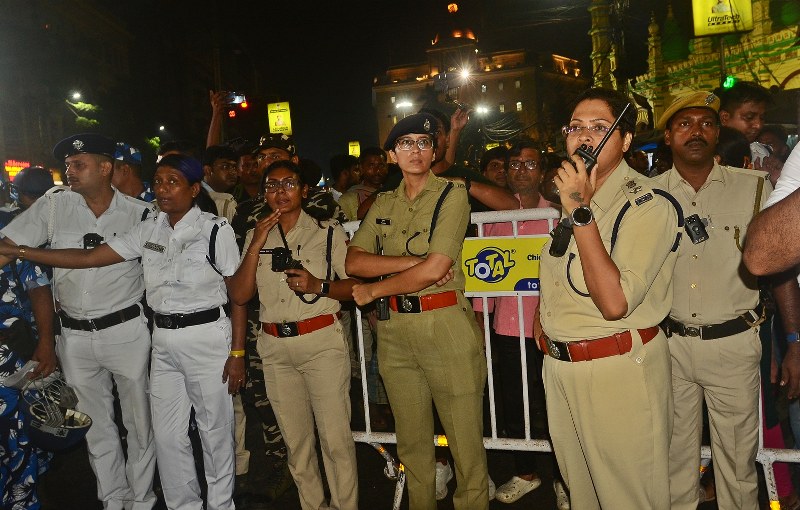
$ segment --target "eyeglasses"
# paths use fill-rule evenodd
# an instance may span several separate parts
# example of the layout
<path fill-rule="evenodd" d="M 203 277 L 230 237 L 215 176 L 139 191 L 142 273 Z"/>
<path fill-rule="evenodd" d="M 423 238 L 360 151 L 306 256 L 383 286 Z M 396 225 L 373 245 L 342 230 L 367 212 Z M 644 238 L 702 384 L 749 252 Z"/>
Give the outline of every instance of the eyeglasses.
<path fill-rule="evenodd" d="M 280 181 L 272 180 L 268 180 L 265 184 L 265 191 L 268 193 L 276 193 L 279 189 L 283 189 L 285 192 L 289 192 L 300 186 L 297 179 L 285 179 Z"/>
<path fill-rule="evenodd" d="M 528 170 L 535 170 L 538 166 L 538 162 L 534 160 L 515 160 L 509 162 L 509 168 L 513 170 L 519 170 L 523 168 L 523 167 Z"/>
<path fill-rule="evenodd" d="M 600 125 L 581 126 L 575 125 L 569 126 L 562 126 L 562 132 L 565 137 L 582 134 L 584 131 L 588 131 L 589 135 L 592 136 L 604 135 L 610 130 L 610 126 Z"/>
<path fill-rule="evenodd" d="M 433 145 L 432 139 L 428 138 L 423 138 L 415 140 L 410 138 L 402 138 L 396 141 L 395 148 L 402 151 L 410 151 L 416 146 L 420 151 L 424 151 L 432 149 Z"/>
<path fill-rule="evenodd" d="M 256 156 L 256 160 L 259 162 L 266 160 L 276 161 L 283 159 L 288 159 L 284 155 L 277 153 L 261 154 L 261 153 Z"/>

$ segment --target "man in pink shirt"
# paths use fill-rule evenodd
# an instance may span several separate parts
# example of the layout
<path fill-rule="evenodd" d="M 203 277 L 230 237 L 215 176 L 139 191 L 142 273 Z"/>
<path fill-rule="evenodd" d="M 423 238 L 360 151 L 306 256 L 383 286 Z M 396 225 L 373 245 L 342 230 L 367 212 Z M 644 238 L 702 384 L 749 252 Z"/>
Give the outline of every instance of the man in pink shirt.
<path fill-rule="evenodd" d="M 498 374 L 501 390 L 498 394 L 502 401 L 501 408 L 508 437 L 524 438 L 524 410 L 522 398 L 522 378 L 518 302 L 517 297 L 499 297 L 488 300 L 489 312 L 494 312 L 492 328 L 495 369 Z M 540 152 L 532 142 L 522 141 L 514 145 L 508 152 L 505 171 L 508 186 L 519 200 L 521 209 L 548 207 L 554 206 L 539 194 L 539 187 L 546 169 Z M 522 329 L 528 342 L 526 346 L 527 374 L 531 431 L 531 437 L 542 438 L 547 436 L 547 427 L 543 387 L 541 377 L 542 356 L 533 342 L 533 317 L 539 300 L 539 296 L 523 296 L 522 301 L 523 308 Z M 495 496 L 497 500 L 506 503 L 513 503 L 542 484 L 538 474 L 540 455 L 532 452 L 514 451 L 515 476 L 498 488 Z M 518 235 L 546 234 L 551 229 L 547 220 L 531 220 L 518 222 Z M 513 236 L 513 226 L 511 222 L 484 225 L 484 236 Z M 475 299 L 474 308 L 480 324 L 483 325 L 483 299 Z M 556 487 L 560 508 L 569 508 L 563 489 L 560 485 Z"/>

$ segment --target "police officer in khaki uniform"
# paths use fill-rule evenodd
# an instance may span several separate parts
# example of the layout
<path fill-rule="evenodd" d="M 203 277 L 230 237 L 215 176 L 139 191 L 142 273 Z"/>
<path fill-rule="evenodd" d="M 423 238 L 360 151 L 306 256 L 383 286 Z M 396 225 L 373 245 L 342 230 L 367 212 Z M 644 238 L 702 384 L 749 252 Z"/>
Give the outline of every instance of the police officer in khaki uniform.
<path fill-rule="evenodd" d="M 241 264 L 231 282 L 233 301 L 244 305 L 258 292 L 262 329 L 258 338 L 257 349 L 262 361 L 267 393 L 288 450 L 288 466 L 297 486 L 302 510 L 332 509 L 353 510 L 358 509 L 358 489 L 355 446 L 350 427 L 350 370 L 349 353 L 340 318 L 340 300 L 351 300 L 353 281 L 345 274 L 346 234 L 336 220 L 317 222 L 302 209 L 302 201 L 308 192 L 308 185 L 303 182 L 299 167 L 290 161 L 277 161 L 267 167 L 264 188 L 267 204 L 274 212 L 258 221 L 254 229 L 248 232 Z M 326 503 L 316 450 L 315 423 L 318 431 L 331 500 Z"/>
<path fill-rule="evenodd" d="M 664 324 L 672 357 L 672 382 L 675 406 L 674 427 L 670 452 L 670 485 L 673 509 L 696 509 L 698 502 L 702 402 L 704 398 L 708 409 L 718 506 L 727 509 L 758 509 L 758 484 L 755 460 L 758 447 L 760 362 L 761 354 L 758 326 L 764 318 L 756 279 L 742 265 L 742 249 L 748 224 L 773 189 L 764 172 L 719 166 L 714 159 L 719 127 L 719 99 L 711 93 L 698 92 L 675 100 L 662 117 L 666 143 L 672 148 L 673 168 L 655 179 L 680 202 L 686 215 L 688 238 L 681 245 L 675 271 L 673 305 Z"/>
<path fill-rule="evenodd" d="M 396 190 L 379 194 L 350 243 L 347 258 L 347 273 L 368 278 L 387 277 L 379 281 L 353 287 L 353 296 L 360 306 L 380 298 L 388 298 L 389 318 L 378 322 L 378 364 L 395 418 L 399 459 L 406 467 L 410 504 L 413 510 L 432 510 L 436 508 L 432 399 L 444 427 L 455 462 L 458 486 L 453 498 L 455 509 L 476 510 L 488 508 L 488 483 L 485 451 L 482 440 L 482 402 L 486 373 L 483 343 L 471 306 L 463 294 L 465 281 L 461 263 L 461 249 L 470 214 L 466 186 L 433 175 L 430 170 L 435 147 L 436 117 L 425 112 L 409 116 L 397 123 L 390 133 L 384 147 L 403 171 L 403 180 Z"/>
<path fill-rule="evenodd" d="M 543 371 L 551 439 L 563 478 L 569 487 L 572 507 L 579 509 L 660 510 L 669 509 L 668 452 L 672 413 L 669 354 L 666 338 L 657 325 L 670 308 L 675 250 L 679 235 L 680 215 L 668 194 L 652 188 L 652 182 L 628 166 L 622 155 L 630 146 L 634 134 L 635 112 L 630 107 L 610 136 L 589 176 L 582 158 L 574 155 L 560 166 L 555 179 L 565 214 L 553 240 L 543 248 L 540 270 L 541 289 L 540 316 L 544 335 L 536 334 L 546 355 Z M 590 89 L 577 98 L 569 124 L 563 128 L 570 154 L 581 145 L 596 147 L 630 99 L 613 90 Z"/>

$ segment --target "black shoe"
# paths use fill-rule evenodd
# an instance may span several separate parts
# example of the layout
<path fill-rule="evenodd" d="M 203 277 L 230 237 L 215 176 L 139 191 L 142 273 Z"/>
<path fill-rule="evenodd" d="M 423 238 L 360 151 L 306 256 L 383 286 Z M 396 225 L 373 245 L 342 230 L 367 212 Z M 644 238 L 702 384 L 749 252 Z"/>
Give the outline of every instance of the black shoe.
<path fill-rule="evenodd" d="M 295 484 L 288 467 L 288 463 L 284 461 L 276 463 L 272 472 L 268 478 L 265 485 L 265 496 L 267 502 L 273 502 L 280 498 L 286 491 Z"/>

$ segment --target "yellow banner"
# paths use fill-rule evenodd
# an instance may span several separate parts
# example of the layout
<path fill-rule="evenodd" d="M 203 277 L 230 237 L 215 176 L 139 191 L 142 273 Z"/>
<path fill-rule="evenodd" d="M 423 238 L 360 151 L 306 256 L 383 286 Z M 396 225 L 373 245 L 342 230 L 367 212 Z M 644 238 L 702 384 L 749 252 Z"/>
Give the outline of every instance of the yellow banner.
<path fill-rule="evenodd" d="M 464 243 L 462 253 L 463 268 L 466 279 L 465 292 L 521 292 L 539 294 L 539 268 L 540 254 L 544 245 L 550 237 L 546 234 L 538 236 L 525 236 L 517 238 L 503 237 L 467 238 Z"/>
<path fill-rule="evenodd" d="M 748 31 L 753 30 L 752 2 L 748 0 L 692 0 L 694 31 L 696 37 Z"/>
<path fill-rule="evenodd" d="M 284 134 L 291 135 L 292 133 L 289 102 L 280 102 L 278 103 L 272 103 L 268 104 L 268 120 L 270 133 L 277 134 Z"/>

